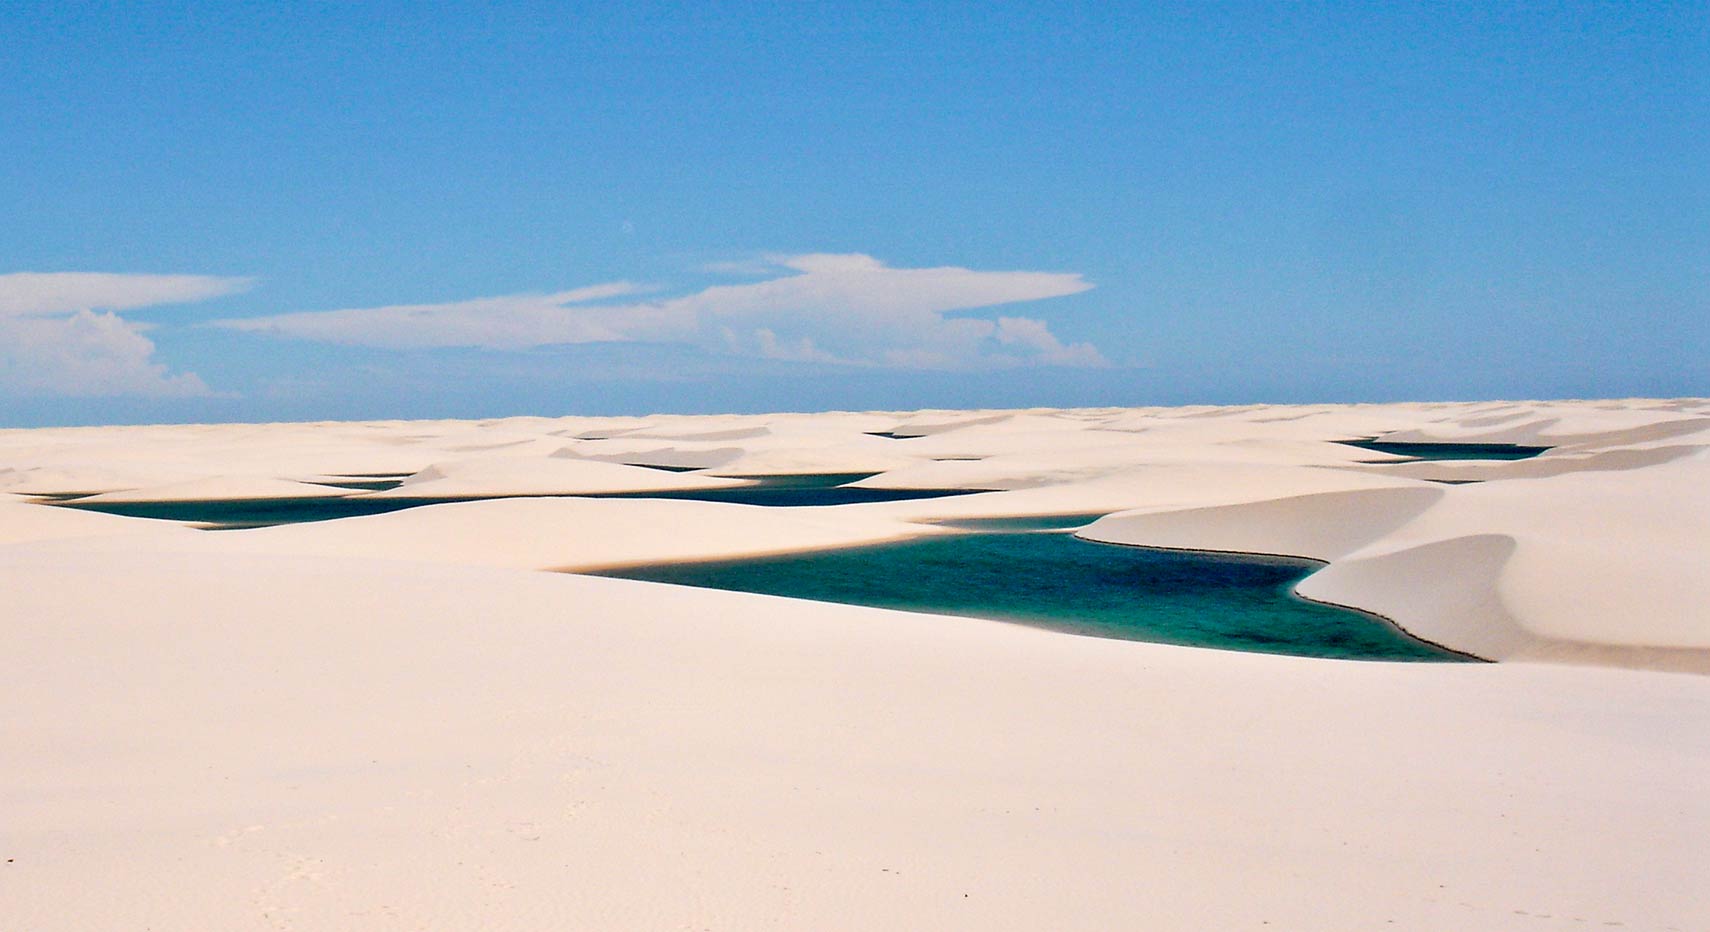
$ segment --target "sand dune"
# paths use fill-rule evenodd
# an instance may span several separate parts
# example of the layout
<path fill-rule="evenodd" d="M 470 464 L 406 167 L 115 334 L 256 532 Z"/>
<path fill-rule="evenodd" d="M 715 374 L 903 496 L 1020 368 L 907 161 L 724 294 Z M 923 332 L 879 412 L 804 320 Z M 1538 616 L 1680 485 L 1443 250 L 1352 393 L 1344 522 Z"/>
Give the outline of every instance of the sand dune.
<path fill-rule="evenodd" d="M 41 493 L 99 479 L 122 498 L 292 495 L 334 475 L 409 473 L 408 493 L 473 497 L 729 484 L 733 480 L 620 465 L 633 454 L 726 472 L 880 472 L 862 485 L 998 489 L 944 498 L 796 509 L 643 499 L 499 498 L 286 527 L 212 532 L 0 498 L 0 676 L 14 699 L 1 708 L 0 926 L 34 930 L 136 928 L 1490 929 L 1710 927 L 1701 865 L 1710 859 L 1710 675 L 1710 647 L 1710 401 L 1679 399 L 612 418 L 563 418 L 0 431 L 0 491 Z M 1378 611 L 1429 639 L 1503 663 L 1395 664 L 1300 659 L 1096 639 L 1005 625 L 537 571 L 811 549 L 944 532 L 934 518 L 1105 513 L 1084 535 L 1137 545 L 1298 553 L 1330 561 L 1300 586 L 1303 595 Z M 1358 437 L 1551 445 L 1532 461 L 1405 463 L 1336 443 Z"/>
<path fill-rule="evenodd" d="M 725 446 L 679 445 L 658 446 L 651 442 L 636 444 L 602 445 L 602 451 L 614 445 L 612 452 L 588 452 L 586 445 L 576 451 L 576 455 L 589 460 L 637 465 L 689 469 L 706 469 L 719 467 L 744 455 L 742 448 Z"/>
<path fill-rule="evenodd" d="M 1092 539 L 1161 546 L 1288 553 L 1333 561 L 1331 567 L 1302 583 L 1301 594 L 1382 613 L 1423 637 L 1485 657 L 1500 659 L 1552 659 L 1710 672 L 1710 579 L 1701 542 L 1710 540 L 1710 452 L 1701 447 L 1599 454 L 1516 475 L 1506 469 L 1547 459 L 1484 467 L 1486 476 L 1508 475 L 1508 480 L 1436 489 L 1399 489 L 1272 499 L 1208 509 L 1129 512 L 1109 517 L 1078 533 Z M 1609 468 L 1613 456 L 1626 468 Z"/>
<path fill-rule="evenodd" d="M 31 541 L 55 540 L 113 535 L 138 536 L 155 536 L 188 530 L 177 525 L 160 522 L 142 522 L 122 517 L 64 508 L 45 507 L 22 500 L 0 498 L 0 545 Z M 137 544 L 125 544 L 131 548 Z"/>
<path fill-rule="evenodd" d="M 299 481 L 258 477 L 210 477 L 176 483 L 108 492 L 77 499 L 83 503 L 105 503 L 167 501 L 202 501 L 328 497 L 343 497 L 349 490 Z"/>
<path fill-rule="evenodd" d="M 588 569 L 656 562 L 734 557 L 847 546 L 936 533 L 938 529 L 850 506 L 828 508 L 778 508 L 696 501 L 558 498 L 550 499 L 499 499 L 437 505 L 366 517 L 205 535 L 193 545 L 203 553 L 267 553 L 352 557 L 536 569 Z"/>
<path fill-rule="evenodd" d="M 29 763 L 4 773 L 7 917 L 19 928 L 542 928 L 1261 928 L 1536 928 L 1542 915 L 1603 927 L 1692 929 L 1710 914 L 1699 876 L 1710 813 L 1704 794 L 1710 679 L 1566 667 L 1360 664 L 1244 655 L 1064 636 L 1023 628 L 600 579 L 327 558 L 133 554 L 90 561 L 0 552 L 0 574 L 40 580 L 13 605 L 1 670 L 15 696 L 0 719 L 6 745 Z M 77 895 L 100 876 L 102 896 Z"/>
<path fill-rule="evenodd" d="M 1332 492 L 1224 506 L 1144 512 L 1127 511 L 1101 519 L 1078 533 L 1087 539 L 1164 547 L 1304 556 L 1327 561 L 1345 556 L 1401 527 L 1438 502 L 1446 494 L 1442 488 L 1400 487 Z"/>
<path fill-rule="evenodd" d="M 1406 461 L 1402 458 L 1372 471 L 1376 474 L 1438 481 L 1461 482 L 1538 478 L 1582 472 L 1631 470 L 1656 465 L 1695 454 L 1704 447 L 1695 445 L 1675 445 L 1625 448 L 1580 452 L 1569 449 L 1551 452 L 1534 459 L 1478 462 Z"/>
<path fill-rule="evenodd" d="M 1710 537 L 1710 453 L 1700 452 L 1644 468 L 1612 472 L 1582 472 L 1537 479 L 1452 488 L 1442 501 L 1396 533 L 1368 549 L 1371 554 L 1472 534 L 1505 534 L 1517 544 L 1499 583 L 1505 604 L 1527 630 L 1549 640 L 1589 645 L 1710 649 L 1710 626 L 1703 621 L 1710 602 L 1710 580 L 1700 548 Z"/>
<path fill-rule="evenodd" d="M 174 473 L 158 470 L 116 469 L 88 466 L 58 467 L 49 465 L 18 468 L 0 468 L 0 492 L 22 495 L 82 495 L 116 491 L 143 487 L 168 485 L 173 482 L 196 478 L 195 473 Z"/>
<path fill-rule="evenodd" d="M 481 497 L 497 495 L 546 495 L 697 489 L 742 485 L 740 481 L 573 458 L 562 457 L 563 447 L 542 456 L 518 456 L 438 462 L 408 477 L 395 489 L 372 493 L 368 497 Z"/>

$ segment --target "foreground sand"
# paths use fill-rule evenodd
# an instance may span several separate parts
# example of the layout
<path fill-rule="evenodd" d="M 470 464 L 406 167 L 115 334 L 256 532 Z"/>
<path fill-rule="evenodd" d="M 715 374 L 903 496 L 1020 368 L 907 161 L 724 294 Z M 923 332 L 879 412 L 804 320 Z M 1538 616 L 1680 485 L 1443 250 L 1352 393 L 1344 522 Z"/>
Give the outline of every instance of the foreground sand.
<path fill-rule="evenodd" d="M 621 483 L 610 462 L 708 465 L 717 473 L 879 470 L 868 483 L 1005 489 L 957 498 L 813 509 L 767 509 L 693 502 L 550 500 L 468 502 L 314 525 L 226 533 L 0 501 L 4 711 L 0 721 L 0 928 L 880 928 L 1699 929 L 1710 924 L 1702 867 L 1710 857 L 1710 677 L 1695 675 L 1710 644 L 1705 488 L 1710 404 L 1684 402 L 705 417 L 0 432 L 0 484 L 26 493 L 273 488 L 343 473 L 407 472 L 476 495 L 483 481 L 528 489 L 529 461 L 567 482 Z M 1090 639 L 990 623 L 539 572 L 535 570 L 827 546 L 926 532 L 929 517 L 1115 511 L 1086 533 L 1128 543 L 1305 553 L 1332 561 L 1306 589 L 1377 610 L 1504 664 L 1416 665 L 1305 660 Z M 1544 458 L 1512 463 L 1364 464 L 1385 457 L 1324 441 L 1381 434 L 1557 444 Z M 586 458 L 603 468 L 571 476 L 561 464 Z"/>

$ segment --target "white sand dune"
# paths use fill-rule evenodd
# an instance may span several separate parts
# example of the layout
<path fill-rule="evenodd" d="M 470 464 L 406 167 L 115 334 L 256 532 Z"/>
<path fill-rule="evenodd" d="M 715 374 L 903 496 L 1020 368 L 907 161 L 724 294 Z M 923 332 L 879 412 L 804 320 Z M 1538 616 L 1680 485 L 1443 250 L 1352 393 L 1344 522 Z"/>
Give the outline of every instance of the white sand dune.
<path fill-rule="evenodd" d="M 1444 489 L 1419 486 L 1350 490 L 1210 507 L 1153 511 L 1127 511 L 1105 517 L 1079 533 L 1088 539 L 1170 548 L 1294 555 L 1327 561 L 1342 557 L 1401 527 L 1437 503 L 1446 494 Z"/>
<path fill-rule="evenodd" d="M 740 481 L 695 474 L 689 474 L 561 456 L 562 446 L 546 456 L 515 456 L 471 459 L 436 463 L 403 480 L 398 488 L 368 494 L 373 498 L 407 497 L 478 497 L 498 495 L 546 495 L 700 489 L 740 486 Z"/>
<path fill-rule="evenodd" d="M 864 509 L 916 520 L 977 517 L 1099 513 L 1106 514 L 1134 509 L 1178 510 L 1257 501 L 1280 495 L 1301 495 L 1369 489 L 1416 488 L 1436 489 L 1435 485 L 1405 479 L 1333 469 L 1211 460 L 1199 463 L 1179 462 L 1121 468 L 1061 469 L 1050 475 L 1058 481 L 1043 481 L 1004 491 L 864 505 Z M 993 480 L 989 472 L 974 484 Z M 870 479 L 854 484 L 871 486 Z"/>
<path fill-rule="evenodd" d="M 1372 469 L 1375 474 L 1440 481 L 1459 482 L 1539 478 L 1571 473 L 1638 469 L 1693 455 L 1703 449 L 1702 445 L 1632 447 L 1584 452 L 1568 450 L 1547 453 L 1536 458 L 1509 461 L 1456 462 L 1452 461 L 1402 461 Z"/>
<path fill-rule="evenodd" d="M 684 431 L 664 429 L 643 429 L 624 435 L 629 439 L 674 440 L 679 441 L 728 441 L 751 440 L 771 435 L 772 431 L 768 427 L 759 426 L 755 427 L 736 427 L 720 430 L 694 430 Z"/>
<path fill-rule="evenodd" d="M 151 486 L 159 486 L 195 478 L 195 474 L 139 470 L 118 470 L 89 466 L 59 467 L 49 465 L 18 468 L 0 467 L 0 492 L 28 496 L 51 495 L 85 495 Z"/>
<path fill-rule="evenodd" d="M 294 495 L 317 479 L 368 473 L 412 473 L 409 495 L 484 496 L 681 488 L 732 481 L 621 465 L 626 455 L 707 456 L 719 472 L 881 472 L 862 486 L 1000 489 L 951 497 L 796 509 L 652 499 L 506 498 L 257 530 L 204 532 L 167 522 L 79 512 L 0 495 L 0 676 L 11 700 L 0 707 L 0 929 L 79 930 L 126 928 L 1362 929 L 1710 929 L 1710 742 L 1710 400 L 1681 399 L 612 418 L 0 430 L 0 492 L 94 491 L 52 486 L 103 475 L 130 498 Z M 1089 638 L 993 623 L 537 571 L 835 547 L 935 532 L 934 518 L 1107 513 L 1081 534 L 1127 544 L 1302 554 L 1329 561 L 1300 592 L 1382 613 L 1422 636 L 1502 663 L 1410 664 L 1309 660 Z M 1531 461 L 1407 463 L 1335 443 L 1358 437 L 1551 445 Z"/>
<path fill-rule="evenodd" d="M 1380 612 L 1421 637 L 1494 659 L 1554 659 L 1710 673 L 1710 579 L 1702 543 L 1710 540 L 1710 451 L 1700 448 L 1663 457 L 1632 456 L 1626 469 L 1594 469 L 1595 457 L 1580 460 L 1581 470 L 1469 486 L 1379 490 L 1272 499 L 1197 510 L 1164 509 L 1112 515 L 1077 533 L 1090 539 L 1181 548 L 1288 553 L 1332 561 L 1331 566 L 1300 585 L 1302 595 Z"/>
<path fill-rule="evenodd" d="M 191 533 L 187 529 L 173 523 L 140 521 L 116 516 L 67 508 L 47 507 L 22 500 L 0 498 L 0 545 L 34 541 L 97 537 L 110 535 L 149 536 L 179 532 Z M 123 547 L 133 547 L 138 545 L 126 543 Z"/>
<path fill-rule="evenodd" d="M 1710 577 L 1701 547 L 1710 537 L 1710 453 L 1702 451 L 1645 468 L 1613 472 L 1582 472 L 1532 480 L 1457 487 L 1418 519 L 1353 557 L 1376 561 L 1399 551 L 1456 539 L 1499 536 L 1511 541 L 1512 551 L 1492 587 L 1506 613 L 1538 643 L 1497 656 L 1588 659 L 1602 653 L 1607 661 L 1710 672 Z M 1344 597 L 1364 597 L 1369 581 L 1357 592 L 1338 575 L 1325 573 L 1302 591 L 1338 594 L 1339 585 L 1350 586 Z M 1437 623 L 1445 636 L 1463 641 L 1477 635 L 1460 619 Z M 1396 578 L 1397 594 L 1384 600 L 1406 606 Z M 1439 574 L 1463 585 L 1464 576 Z"/>
<path fill-rule="evenodd" d="M 1702 787 L 1710 769 L 1710 678 L 1535 665 L 1427 666 L 1297 660 L 1081 638 L 1010 626 L 579 577 L 342 559 L 139 554 L 90 561 L 0 551 L 0 574 L 38 580 L 11 609 L 0 673 L 16 697 L 0 718 L 5 744 L 24 763 L 0 774 L 8 924 L 23 929 L 166 928 L 1054 928 L 1535 929 L 1556 921 L 1596 927 L 1696 929 L 1710 913 L 1700 874 L 1710 812 Z"/>
<path fill-rule="evenodd" d="M 715 470 L 721 475 L 742 476 L 842 473 L 879 473 L 913 464 L 914 458 L 895 455 L 892 451 L 871 444 L 851 443 L 846 445 L 813 447 L 801 449 L 776 448 L 751 451 L 720 464 Z"/>
<path fill-rule="evenodd" d="M 298 481 L 260 477 L 208 477 L 182 482 L 102 493 L 78 499 L 79 503 L 106 503 L 164 501 L 203 501 L 339 497 L 348 494 L 348 490 Z"/>
<path fill-rule="evenodd" d="M 873 416 L 840 414 L 824 416 L 782 415 L 764 418 L 746 417 L 679 419 L 616 432 L 606 439 L 584 439 L 571 449 L 576 455 L 601 461 L 704 468 L 729 476 L 870 472 L 880 472 L 912 464 L 916 457 L 900 453 L 880 439 L 865 435 L 862 430 L 890 420 Z M 584 436 L 604 437 L 608 432 L 594 430 Z"/>
<path fill-rule="evenodd" d="M 882 428 L 882 432 L 892 434 L 897 439 L 920 438 L 976 426 L 1014 421 L 1016 414 L 1009 412 L 986 413 L 932 412 L 922 412 L 916 416 L 901 420 L 888 427 Z"/>
<path fill-rule="evenodd" d="M 658 446 L 656 441 L 633 444 L 602 444 L 599 452 L 589 452 L 587 445 L 575 451 L 578 456 L 589 460 L 646 466 L 667 467 L 696 470 L 720 467 L 744 455 L 743 448 L 726 446 L 680 445 Z"/>
<path fill-rule="evenodd" d="M 498 499 L 444 504 L 331 522 L 291 525 L 209 535 L 191 545 L 205 553 L 288 554 L 435 562 L 528 569 L 590 569 L 650 563 L 749 556 L 840 547 L 939 533 L 938 529 L 850 506 L 827 508 L 778 508 L 699 501 L 559 498 L 555 499 Z"/>
<path fill-rule="evenodd" d="M 1610 409 L 1592 405 L 1556 405 L 1526 405 L 1523 411 L 1513 411 L 1498 417 L 1445 418 L 1433 421 L 1429 425 L 1385 434 L 1383 440 L 1406 442 L 1514 443 L 1524 445 L 1557 445 L 1571 443 L 1626 443 L 1671 436 L 1684 432 L 1704 430 L 1710 423 L 1702 415 L 1682 417 L 1683 412 L 1675 409 L 1620 408 Z"/>

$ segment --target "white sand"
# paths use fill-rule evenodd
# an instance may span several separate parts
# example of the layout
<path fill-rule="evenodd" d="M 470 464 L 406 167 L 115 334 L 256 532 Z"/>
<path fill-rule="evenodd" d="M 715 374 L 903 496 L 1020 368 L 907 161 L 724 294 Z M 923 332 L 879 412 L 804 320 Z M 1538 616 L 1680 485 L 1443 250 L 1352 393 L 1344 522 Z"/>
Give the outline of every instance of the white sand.
<path fill-rule="evenodd" d="M 372 493 L 369 497 L 473 497 L 499 495 L 552 495 L 702 489 L 744 485 L 740 481 L 697 474 L 671 472 L 655 469 L 588 460 L 564 455 L 567 451 L 562 448 L 544 457 L 504 456 L 436 463 L 408 477 L 395 489 Z"/>
<path fill-rule="evenodd" d="M 468 496 L 565 487 L 565 469 L 697 483 L 707 477 L 624 467 L 615 443 L 677 454 L 839 471 L 892 462 L 871 484 L 1008 489 L 943 499 L 795 510 L 659 500 L 514 499 L 434 506 L 363 518 L 249 531 L 212 532 L 0 499 L 0 679 L 8 689 L 0 732 L 0 929 L 223 928 L 1701 929 L 1710 926 L 1710 677 L 1659 670 L 1710 672 L 1710 402 L 1629 401 L 592 419 L 0 431 L 0 464 L 40 493 L 96 474 L 237 490 L 358 473 L 411 472 Z M 1430 638 L 1508 661 L 1483 665 L 1410 665 L 1283 658 L 1085 638 L 992 623 L 537 572 L 546 568 L 806 549 L 933 532 L 932 517 L 1115 511 L 1084 534 L 1149 545 L 1300 553 L 1331 561 L 1302 591 L 1386 613 Z M 1506 464 L 1361 464 L 1382 456 L 1324 441 L 1390 432 L 1414 438 L 1558 444 L 1540 459 Z M 1423 467 L 1479 471 L 1480 485 L 1426 483 Z"/>
<path fill-rule="evenodd" d="M 848 506 L 836 508 L 777 508 L 694 501 L 559 498 L 555 499 L 502 499 L 441 505 L 320 524 L 303 524 L 205 536 L 181 545 L 204 552 L 321 555 L 536 569 L 589 569 L 672 561 L 734 557 L 848 546 L 936 533 L 940 530 Z"/>
<path fill-rule="evenodd" d="M 1331 561 L 1331 566 L 1300 585 L 1302 595 L 1380 612 L 1422 637 L 1492 659 L 1549 659 L 1710 673 L 1710 579 L 1705 548 L 1710 532 L 1710 423 L 1700 418 L 1685 435 L 1665 424 L 1622 433 L 1627 445 L 1644 445 L 1658 435 L 1675 438 L 1668 447 L 1600 449 L 1554 421 L 1557 439 L 1574 445 L 1533 459 L 1495 465 L 1458 464 L 1467 474 L 1485 479 L 1477 485 L 1437 485 L 1241 501 L 1192 510 L 1156 506 L 1112 515 L 1079 532 L 1090 539 L 1195 549 L 1289 553 Z M 1388 476 L 1433 464 L 1405 464 L 1369 470 Z"/>
<path fill-rule="evenodd" d="M 216 501 L 238 500 L 343 497 L 349 494 L 348 490 L 330 486 L 290 480 L 259 477 L 230 477 L 218 476 L 162 485 L 142 487 L 102 493 L 77 499 L 81 503 L 110 503 Z"/>

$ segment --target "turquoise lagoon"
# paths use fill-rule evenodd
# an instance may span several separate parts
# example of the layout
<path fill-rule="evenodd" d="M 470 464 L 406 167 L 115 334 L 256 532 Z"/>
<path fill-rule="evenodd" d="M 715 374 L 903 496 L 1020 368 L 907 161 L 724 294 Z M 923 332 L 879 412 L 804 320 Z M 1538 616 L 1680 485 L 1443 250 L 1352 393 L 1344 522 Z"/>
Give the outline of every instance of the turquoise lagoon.
<path fill-rule="evenodd" d="M 473 500 L 466 497 L 373 497 L 330 495 L 283 499 L 112 502 L 82 502 L 75 500 L 43 500 L 45 504 L 120 515 L 198 524 L 213 529 L 242 529 L 380 514 L 421 506 Z M 651 491 L 602 494 L 578 497 L 698 500 L 785 507 L 819 506 L 931 498 L 965 494 L 978 490 L 948 489 L 870 489 L 847 485 L 874 473 L 840 473 L 747 477 L 754 485 L 711 489 Z M 371 490 L 397 487 L 397 477 L 355 477 L 321 483 L 342 489 Z"/>
<path fill-rule="evenodd" d="M 772 557 L 621 568 L 600 575 L 887 608 L 979 617 L 1102 637 L 1318 657 L 1407 661 L 1450 661 L 1471 659 L 1410 637 L 1383 618 L 1350 609 L 1307 601 L 1293 594 L 1294 586 L 1318 565 L 1301 559 L 1161 550 L 1089 542 L 1067 533 L 1040 530 L 1085 525 L 1091 515 L 969 521 L 978 531 L 862 547 Z"/>

